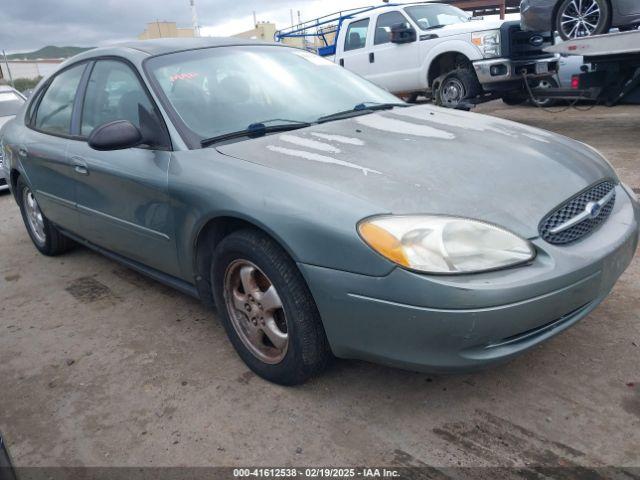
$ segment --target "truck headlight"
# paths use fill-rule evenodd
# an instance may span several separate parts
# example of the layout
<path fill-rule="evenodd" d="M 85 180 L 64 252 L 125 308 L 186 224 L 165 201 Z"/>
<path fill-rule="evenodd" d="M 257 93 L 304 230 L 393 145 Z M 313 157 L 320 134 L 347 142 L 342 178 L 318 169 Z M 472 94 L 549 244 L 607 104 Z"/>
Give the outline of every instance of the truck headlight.
<path fill-rule="evenodd" d="M 472 43 L 478 47 L 482 53 L 484 57 L 488 58 L 501 56 L 501 35 L 500 30 L 490 30 L 486 31 L 472 33 Z"/>
<path fill-rule="evenodd" d="M 460 274 L 481 272 L 505 268 L 528 262 L 535 257 L 535 250 L 529 242 L 508 231 L 493 225 L 479 221 L 455 217 L 431 215 L 410 215 L 402 216 L 384 215 L 366 219 L 359 223 L 358 230 L 364 241 L 374 250 L 391 261 L 408 269 L 426 273 L 439 274 Z"/>

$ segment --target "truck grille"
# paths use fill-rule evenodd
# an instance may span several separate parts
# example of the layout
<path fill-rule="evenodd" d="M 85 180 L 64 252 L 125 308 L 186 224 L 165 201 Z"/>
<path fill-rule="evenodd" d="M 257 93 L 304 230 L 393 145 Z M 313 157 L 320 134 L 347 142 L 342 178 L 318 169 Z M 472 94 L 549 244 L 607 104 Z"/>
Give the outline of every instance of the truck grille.
<path fill-rule="evenodd" d="M 503 48 L 503 55 L 512 59 L 523 59 L 549 57 L 554 56 L 544 51 L 544 49 L 554 44 L 553 36 L 551 32 L 532 32 L 522 31 L 518 22 L 505 22 L 501 28 L 501 37 Z"/>
<path fill-rule="evenodd" d="M 578 240 L 589 234 L 604 222 L 612 212 L 615 201 L 615 184 L 610 181 L 604 181 L 586 190 L 574 197 L 543 219 L 539 227 L 539 233 L 544 240 L 550 243 L 560 245 L 567 244 Z M 613 194 L 606 204 L 602 205 L 596 215 L 590 216 L 570 228 L 554 233 L 553 230 L 585 212 L 589 204 L 593 202 L 601 202 L 609 193 Z"/>

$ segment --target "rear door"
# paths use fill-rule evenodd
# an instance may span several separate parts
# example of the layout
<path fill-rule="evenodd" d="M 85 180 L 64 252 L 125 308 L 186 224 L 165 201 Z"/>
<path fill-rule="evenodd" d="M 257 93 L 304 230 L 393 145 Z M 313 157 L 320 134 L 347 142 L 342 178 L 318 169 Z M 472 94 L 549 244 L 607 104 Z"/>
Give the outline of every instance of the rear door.
<path fill-rule="evenodd" d="M 171 155 L 169 138 L 159 112 L 134 67 L 119 59 L 103 59 L 96 62 L 90 75 L 83 102 L 79 131 L 80 138 L 70 142 L 68 153 L 70 159 L 80 174 L 77 201 L 83 237 L 101 247 L 170 275 L 178 276 L 176 247 L 174 242 L 173 219 L 168 190 L 168 172 Z M 96 151 L 89 146 L 87 139 L 96 126 L 116 120 L 128 120 L 140 129 L 153 127 L 160 130 L 157 136 L 160 140 L 156 144 L 113 151 Z"/>
<path fill-rule="evenodd" d="M 375 25 L 373 32 L 373 40 L 369 56 L 370 64 L 367 78 L 378 85 L 394 93 L 407 92 L 420 88 L 419 76 L 420 68 L 419 58 L 420 54 L 419 42 L 400 44 L 391 43 L 390 37 L 391 27 L 400 24 L 405 24 L 414 27 L 408 19 L 399 11 L 389 11 L 379 15 L 374 19 Z"/>
<path fill-rule="evenodd" d="M 346 32 L 342 40 L 341 51 L 338 57 L 338 63 L 353 72 L 366 77 L 369 73 L 369 53 L 367 48 L 370 29 L 370 18 L 352 20 L 351 22 L 342 26 L 342 30 Z"/>
<path fill-rule="evenodd" d="M 67 229 L 76 232 L 79 226 L 77 212 L 75 207 L 76 199 L 77 176 L 67 155 L 71 134 L 72 119 L 76 101 L 76 95 L 88 63 L 83 63 L 66 69 L 56 75 L 45 88 L 44 93 L 39 94 L 31 108 L 31 116 L 27 120 L 28 125 L 18 149 L 21 164 L 40 207 L 45 216 L 54 223 Z"/>

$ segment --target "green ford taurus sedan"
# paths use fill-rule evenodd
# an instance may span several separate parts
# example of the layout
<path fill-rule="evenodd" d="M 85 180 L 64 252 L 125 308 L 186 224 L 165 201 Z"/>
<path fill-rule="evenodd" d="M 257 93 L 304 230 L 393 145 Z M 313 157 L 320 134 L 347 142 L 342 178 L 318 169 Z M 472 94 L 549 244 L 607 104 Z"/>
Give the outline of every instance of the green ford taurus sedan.
<path fill-rule="evenodd" d="M 95 49 L 70 59 L 36 89 L 23 111 L 3 128 L 4 168 L 33 244 L 45 255 L 59 255 L 75 243 L 83 244 L 215 307 L 238 354 L 259 376 L 283 384 L 297 384 L 323 369 L 333 356 L 373 361 L 411 369 L 440 372 L 462 371 L 503 362 L 564 330 L 591 312 L 607 295 L 630 262 L 637 247 L 640 211 L 634 196 L 598 152 L 581 143 L 544 131 L 482 115 L 407 104 L 352 73 L 303 50 L 236 39 L 163 39 Z"/>

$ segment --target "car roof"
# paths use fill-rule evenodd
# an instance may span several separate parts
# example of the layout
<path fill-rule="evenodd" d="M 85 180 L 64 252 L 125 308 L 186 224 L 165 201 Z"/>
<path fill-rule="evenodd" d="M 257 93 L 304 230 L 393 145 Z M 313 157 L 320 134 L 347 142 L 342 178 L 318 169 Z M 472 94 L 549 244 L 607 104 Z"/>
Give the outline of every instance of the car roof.
<path fill-rule="evenodd" d="M 445 5 L 449 4 L 443 3 L 439 0 L 424 0 L 419 2 L 403 3 L 391 3 L 383 5 L 375 9 L 370 10 L 366 10 L 362 12 L 354 14 L 351 18 L 357 19 L 370 17 L 373 12 L 382 14 L 388 9 L 392 9 L 396 10 L 401 7 L 415 6 L 428 4 Z"/>
<path fill-rule="evenodd" d="M 270 43 L 257 40 L 232 37 L 201 37 L 199 38 L 166 38 L 125 42 L 114 45 L 109 48 L 124 48 L 133 49 L 151 55 L 158 55 L 171 53 L 188 50 L 212 47 L 247 45 L 264 45 Z M 101 50 L 99 49 L 91 50 L 92 53 Z"/>

